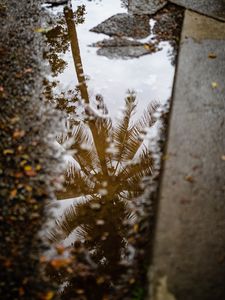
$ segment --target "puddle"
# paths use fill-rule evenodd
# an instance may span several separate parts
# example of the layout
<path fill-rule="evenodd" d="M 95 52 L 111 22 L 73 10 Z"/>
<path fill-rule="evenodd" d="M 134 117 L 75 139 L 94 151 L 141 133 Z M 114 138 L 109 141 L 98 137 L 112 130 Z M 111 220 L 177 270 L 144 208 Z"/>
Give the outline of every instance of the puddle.
<path fill-rule="evenodd" d="M 129 36 L 121 37 L 121 31 L 114 32 L 112 36 L 96 33 L 90 30 L 114 15 L 122 14 L 123 23 L 132 20 L 127 15 L 126 1 L 72 1 L 72 9 L 68 7 L 59 7 L 48 10 L 57 22 L 46 34 L 48 49 L 44 56 L 50 65 L 52 72 L 45 82 L 45 97 L 65 113 L 66 131 L 58 134 L 57 142 L 59 147 L 67 149 L 65 156 L 65 178 L 64 189 L 57 193 L 57 199 L 50 207 L 56 221 L 49 224 L 48 237 L 55 248 L 49 251 L 48 256 L 59 255 L 50 261 L 49 273 L 60 285 L 60 299 L 131 299 L 129 295 L 142 292 L 140 285 L 142 271 L 137 268 L 143 258 L 146 243 L 143 239 L 146 232 L 146 225 L 141 219 L 147 216 L 151 205 L 148 190 L 154 170 L 154 156 L 149 142 L 159 133 L 161 122 L 156 118 L 170 99 L 175 67 L 171 63 L 172 45 L 168 42 L 159 42 L 157 51 L 150 51 L 154 37 L 153 29 L 156 21 L 148 19 L 148 32 L 146 37 L 137 38 L 138 32 L 135 32 L 135 38 Z M 103 41 L 112 48 L 111 53 L 119 44 L 122 49 L 117 56 L 109 55 L 108 51 L 101 53 L 92 45 Z M 131 56 L 134 47 L 138 57 Z M 145 53 L 139 51 L 141 47 L 149 52 Z M 72 254 L 68 253 L 67 249 L 72 250 Z"/>

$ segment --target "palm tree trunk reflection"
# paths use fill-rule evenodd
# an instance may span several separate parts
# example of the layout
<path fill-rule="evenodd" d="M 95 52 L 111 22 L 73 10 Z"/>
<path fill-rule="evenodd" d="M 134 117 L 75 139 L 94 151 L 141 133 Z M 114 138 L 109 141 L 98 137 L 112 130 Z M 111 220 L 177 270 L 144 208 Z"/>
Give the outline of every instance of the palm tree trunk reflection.
<path fill-rule="evenodd" d="M 86 81 L 84 74 L 84 72 L 80 53 L 79 44 L 77 35 L 75 22 L 74 21 L 72 8 L 67 7 L 64 9 L 64 13 L 68 29 L 68 33 L 71 45 L 71 47 L 74 63 L 75 68 L 79 85 L 81 96 L 85 103 L 89 105 L 90 103 Z M 95 144 L 99 159 L 102 169 L 103 174 L 108 175 L 108 172 L 105 158 L 104 153 L 102 150 L 102 140 L 101 136 L 99 136 L 98 132 L 98 128 L 96 127 L 95 120 L 91 119 L 90 113 L 86 108 L 86 111 L 89 116 L 88 123 L 93 136 L 93 140 Z"/>
<path fill-rule="evenodd" d="M 71 47 L 74 63 L 75 68 L 79 85 L 79 87 L 82 99 L 86 102 L 85 103 L 89 104 L 89 99 L 86 82 L 83 69 L 78 40 L 75 23 L 74 21 L 73 12 L 71 8 L 67 7 L 64 10 L 65 19 L 67 24 L 69 39 L 70 39 Z"/>

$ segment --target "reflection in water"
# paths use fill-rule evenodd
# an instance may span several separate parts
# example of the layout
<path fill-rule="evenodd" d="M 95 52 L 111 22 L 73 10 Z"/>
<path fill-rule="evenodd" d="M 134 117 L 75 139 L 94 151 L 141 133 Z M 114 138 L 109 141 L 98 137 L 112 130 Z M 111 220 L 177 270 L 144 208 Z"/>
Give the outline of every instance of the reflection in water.
<path fill-rule="evenodd" d="M 136 233 L 138 229 L 138 216 L 135 212 L 135 205 L 142 200 L 145 189 L 145 179 L 153 174 L 154 162 L 148 144 L 150 129 L 155 127 L 156 119 L 154 114 L 158 107 L 158 103 L 151 103 L 143 113 L 142 117 L 135 117 L 137 102 L 135 92 L 129 91 L 126 96 L 123 109 L 119 118 L 115 121 L 111 116 L 102 95 L 98 94 L 93 98 L 88 90 L 86 77 L 83 68 L 75 24 L 84 23 L 85 5 L 80 5 L 74 14 L 71 8 L 65 7 L 63 11 L 64 18 L 60 18 L 57 26 L 47 33 L 47 40 L 50 46 L 46 56 L 52 68 L 52 79 L 46 81 L 45 95 L 51 101 L 55 102 L 58 108 L 64 111 L 67 115 L 67 131 L 59 137 L 58 142 L 63 145 L 65 143 L 70 145 L 70 150 L 65 177 L 64 189 L 57 194 L 58 201 L 67 201 L 69 205 L 60 215 L 50 229 L 48 236 L 50 241 L 55 245 L 66 245 L 66 239 L 72 247 L 73 259 L 55 260 L 49 267 L 49 274 L 61 284 L 61 299 L 125 299 L 116 296 L 115 291 L 123 286 L 124 274 L 127 273 L 129 282 L 124 290 L 124 294 L 128 293 L 129 285 L 135 283 L 132 273 L 128 273 L 127 266 L 133 263 L 135 255 L 131 246 L 133 242 L 132 231 Z M 67 64 L 62 55 L 69 51 L 69 43 L 79 85 L 62 92 L 59 87 L 58 76 L 65 69 Z M 64 248 L 57 253 L 64 255 Z M 128 1 L 123 1 L 125 8 Z"/>
<path fill-rule="evenodd" d="M 121 259 L 125 257 L 127 242 L 128 225 L 134 215 L 128 203 L 143 194 L 143 186 L 142 181 L 145 176 L 151 175 L 153 166 L 152 156 L 144 141 L 149 128 L 155 124 L 153 113 L 157 107 L 157 104 L 150 105 L 140 120 L 134 121 L 133 117 L 136 105 L 136 95 L 130 91 L 125 100 L 125 106 L 121 117 L 114 126 L 101 95 L 96 96 L 94 109 L 90 102 L 83 71 L 75 25 L 73 18 L 72 10 L 66 8 L 64 11 L 78 80 L 80 92 L 84 104 L 83 119 L 79 121 L 71 118 L 67 136 L 60 140 L 64 143 L 66 138 L 72 142 L 70 148 L 73 152 L 73 161 L 66 174 L 65 191 L 58 194 L 58 199 L 77 198 L 83 198 L 79 204 L 72 204 L 56 222 L 50 233 L 50 239 L 55 242 L 60 242 L 65 239 L 76 230 L 75 240 L 81 239 L 90 252 L 90 256 L 94 263 L 98 265 L 98 272 L 102 275 L 110 277 L 110 284 L 117 277 Z"/>

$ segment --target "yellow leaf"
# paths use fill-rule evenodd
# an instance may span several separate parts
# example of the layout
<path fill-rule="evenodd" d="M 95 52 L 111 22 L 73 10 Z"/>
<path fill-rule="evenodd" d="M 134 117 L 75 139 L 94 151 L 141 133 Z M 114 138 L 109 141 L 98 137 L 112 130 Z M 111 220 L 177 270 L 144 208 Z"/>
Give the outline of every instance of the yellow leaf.
<path fill-rule="evenodd" d="M 36 32 L 39 33 L 46 33 L 52 29 L 50 28 L 37 28 L 33 30 Z"/>
<path fill-rule="evenodd" d="M 25 171 L 31 171 L 32 169 L 32 167 L 28 165 L 27 164 L 24 168 Z"/>
<path fill-rule="evenodd" d="M 48 291 L 44 296 L 42 299 L 45 300 L 49 300 L 53 299 L 54 293 L 53 291 Z"/>
<path fill-rule="evenodd" d="M 212 82 L 211 84 L 212 88 L 215 88 L 213 89 L 218 88 L 218 83 L 216 82 Z"/>
<path fill-rule="evenodd" d="M 41 165 L 36 165 L 36 168 L 34 168 L 38 171 L 41 170 L 42 166 L 41 168 Z"/>
<path fill-rule="evenodd" d="M 12 154 L 15 152 L 11 149 L 5 149 L 3 152 L 4 155 L 11 154 Z"/>
<path fill-rule="evenodd" d="M 211 52 L 208 54 L 208 58 L 215 59 L 217 56 L 215 53 Z"/>

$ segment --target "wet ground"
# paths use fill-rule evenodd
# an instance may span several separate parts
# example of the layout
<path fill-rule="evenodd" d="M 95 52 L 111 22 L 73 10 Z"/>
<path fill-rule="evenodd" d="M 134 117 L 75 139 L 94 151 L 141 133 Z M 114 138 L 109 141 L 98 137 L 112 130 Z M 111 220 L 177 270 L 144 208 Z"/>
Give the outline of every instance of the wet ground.
<path fill-rule="evenodd" d="M 45 220 L 44 208 L 46 199 L 50 199 L 59 173 L 60 160 L 57 156 L 59 151 L 54 147 L 55 131 L 59 128 L 60 120 L 53 108 L 45 105 L 40 93 L 42 86 L 42 68 L 40 63 L 42 56 L 43 44 L 39 34 L 34 31 L 41 26 L 41 12 L 36 1 L 20 1 L 19 7 L 17 1 L 2 1 L 0 7 L 1 33 L 1 43 L 0 50 L 1 54 L 0 99 L 0 200 L 0 231 L 1 249 L 0 262 L 1 266 L 0 279 L 0 299 L 35 299 L 44 298 L 48 291 L 53 288 L 48 278 L 44 276 L 40 269 L 39 257 L 44 248 L 44 244 L 37 235 Z"/>
<path fill-rule="evenodd" d="M 46 8 L 53 20 L 45 34 L 48 48 L 44 56 L 52 71 L 45 81 L 45 97 L 65 114 L 66 131 L 58 133 L 58 146 L 68 151 L 65 155 L 65 178 L 64 189 L 57 193 L 57 201 L 49 203 L 49 209 L 55 217 L 55 222 L 48 222 L 49 229 L 45 233 L 54 247 L 44 254 L 45 260 L 49 260 L 48 271 L 51 277 L 57 279 L 61 286 L 59 293 L 61 299 L 143 299 L 145 292 L 145 278 L 148 259 L 145 250 L 149 249 L 153 208 L 153 192 L 157 191 L 154 183 L 160 155 L 160 150 L 152 145 L 159 139 L 164 126 L 162 117 L 168 107 L 172 89 L 177 46 L 182 18 L 182 10 L 172 5 L 166 7 L 158 14 L 151 17 L 146 14 L 138 15 L 127 14 L 127 6 L 116 0 L 113 5 L 107 2 L 72 1 L 72 7 Z"/>
<path fill-rule="evenodd" d="M 15 3 L 1 5 L 2 26 L 5 39 L 1 47 L 3 70 L 1 90 L 1 178 L 2 215 L 1 220 L 2 262 L 1 294 L 7 299 L 143 299 L 148 258 L 145 252 L 151 244 L 151 226 L 153 219 L 153 195 L 156 190 L 155 184 L 161 150 L 155 141 L 161 141 L 165 112 L 168 108 L 173 84 L 174 66 L 182 19 L 182 10 L 172 5 L 166 6 L 157 14 L 151 17 L 147 14 L 127 15 L 128 8 L 125 1 L 116 1 L 112 4 L 105 1 L 72 1 L 72 6 L 43 7 L 42 13 L 37 5 L 32 2 L 21 1 L 21 6 L 14 11 Z M 65 176 L 64 188 L 57 192 L 55 198 L 50 201 L 52 193 L 61 182 L 62 168 Z M 50 241 L 50 248 L 46 248 L 38 236 L 39 232 Z M 46 44 L 43 62 L 40 62 L 44 36 Z M 5 21 L 7 17 L 12 25 L 20 18 L 20 25 L 9 27 Z M 43 67 L 51 69 L 51 73 L 44 76 Z M 40 15 L 45 12 L 45 20 L 40 23 Z M 47 207 L 47 216 L 43 211 Z M 19 38 L 19 46 L 15 49 Z"/>

